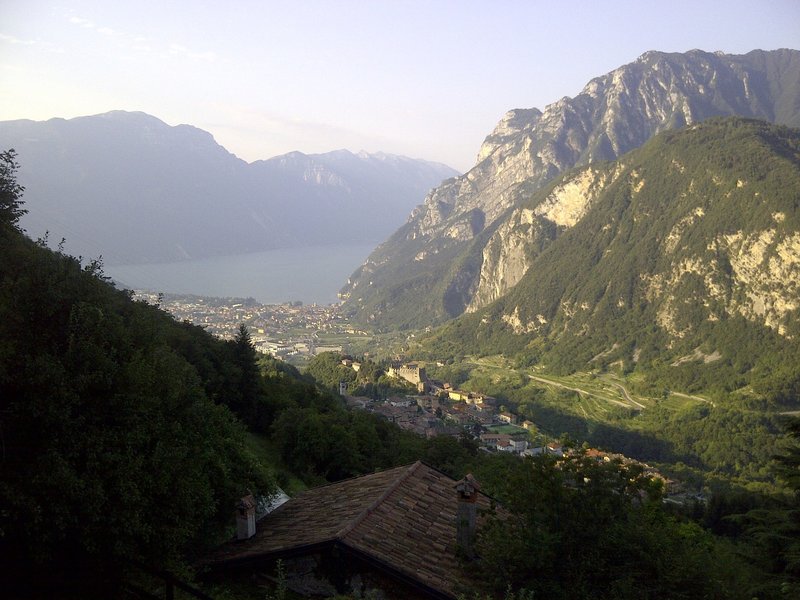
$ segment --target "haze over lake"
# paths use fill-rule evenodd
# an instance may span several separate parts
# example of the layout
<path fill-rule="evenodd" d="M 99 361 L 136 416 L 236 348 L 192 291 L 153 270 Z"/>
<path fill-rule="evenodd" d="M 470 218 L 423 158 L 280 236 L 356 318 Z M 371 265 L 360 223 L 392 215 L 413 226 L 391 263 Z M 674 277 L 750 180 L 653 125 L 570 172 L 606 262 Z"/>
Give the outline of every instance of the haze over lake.
<path fill-rule="evenodd" d="M 117 282 L 119 287 L 169 293 L 182 293 L 221 297 L 251 297 L 266 305 L 300 300 L 305 303 L 329 304 L 337 301 L 337 293 L 349 276 L 366 258 L 376 244 L 350 244 L 317 246 L 289 249 L 282 249 L 213 258 L 154 264 L 105 266 L 105 273 Z"/>

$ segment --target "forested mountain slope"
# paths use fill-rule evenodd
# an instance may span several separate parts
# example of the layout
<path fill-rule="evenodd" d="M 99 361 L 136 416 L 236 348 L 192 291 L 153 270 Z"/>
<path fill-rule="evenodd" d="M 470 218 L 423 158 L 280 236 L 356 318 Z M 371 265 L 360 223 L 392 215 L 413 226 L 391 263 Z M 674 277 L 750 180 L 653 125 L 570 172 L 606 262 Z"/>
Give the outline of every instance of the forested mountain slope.
<path fill-rule="evenodd" d="M 76 259 L 42 248 L 16 231 L 11 218 L 0 221 L 0 505 L 0 583 L 10 596 L 59 597 L 90 595 L 113 597 L 121 560 L 133 559 L 166 567 L 218 541 L 229 529 L 232 504 L 248 489 L 267 494 L 274 488 L 263 466 L 245 449 L 244 430 L 229 410 L 244 407 L 245 373 L 232 345 L 216 341 L 200 328 L 178 323 L 157 308 L 133 301 L 104 281 L 95 262 L 82 267 Z M 1 187 L 15 194 L 4 169 Z"/>
<path fill-rule="evenodd" d="M 416 327 L 442 322 L 466 311 L 474 311 L 511 291 L 531 266 L 525 240 L 516 236 L 520 225 L 538 228 L 537 243 L 542 248 L 583 216 L 576 204 L 588 185 L 603 183 L 577 179 L 561 191 L 561 212 L 539 210 L 546 219 L 520 223 L 529 216 L 514 209 L 529 205 L 534 193 L 560 173 L 578 165 L 614 159 L 639 146 L 660 131 L 694 124 L 717 115 L 741 115 L 794 126 L 800 125 L 800 52 L 794 50 L 754 51 L 741 56 L 695 50 L 684 54 L 649 52 L 629 64 L 589 82 L 579 95 L 550 104 L 542 111 L 535 109 L 510 111 L 485 140 L 474 168 L 463 176 L 449 180 L 431 192 L 423 205 L 416 208 L 405 225 L 374 251 L 341 291 L 348 309 L 358 319 L 381 328 Z"/>
<path fill-rule="evenodd" d="M 542 363 L 555 370 L 600 368 L 621 360 L 628 368 L 664 369 L 671 373 L 700 372 L 699 365 L 716 374 L 706 385 L 737 387 L 745 373 L 757 380 L 764 378 L 797 391 L 800 380 L 798 341 L 800 330 L 800 130 L 741 118 L 715 119 L 674 132 L 666 132 L 615 162 L 597 163 L 568 173 L 509 214 L 510 234 L 519 240 L 530 266 L 515 287 L 501 299 L 442 328 L 433 347 L 447 353 L 473 351 L 516 355 L 529 364 Z M 547 216 L 579 213 L 581 218 L 561 223 L 556 236 Z M 585 191 L 568 203 L 561 191 L 576 186 Z M 551 241 L 543 250 L 541 236 Z"/>

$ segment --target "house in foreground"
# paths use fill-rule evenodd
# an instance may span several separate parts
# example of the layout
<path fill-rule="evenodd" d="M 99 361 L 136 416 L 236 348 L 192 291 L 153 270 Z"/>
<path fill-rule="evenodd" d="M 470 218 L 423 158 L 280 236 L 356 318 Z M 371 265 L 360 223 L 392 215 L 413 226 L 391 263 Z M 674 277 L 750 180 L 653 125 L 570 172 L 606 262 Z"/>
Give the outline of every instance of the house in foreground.
<path fill-rule="evenodd" d="M 281 559 L 289 589 L 304 596 L 332 596 L 338 593 L 365 593 L 379 589 L 383 598 L 452 599 L 475 588 L 477 582 L 469 567 L 476 526 L 482 511 L 491 508 L 490 498 L 480 492 L 476 482 L 470 476 L 458 482 L 422 462 L 412 464 L 308 490 L 287 502 L 258 522 L 253 537 L 229 542 L 204 561 L 212 579 L 235 576 L 274 575 L 276 562 Z"/>

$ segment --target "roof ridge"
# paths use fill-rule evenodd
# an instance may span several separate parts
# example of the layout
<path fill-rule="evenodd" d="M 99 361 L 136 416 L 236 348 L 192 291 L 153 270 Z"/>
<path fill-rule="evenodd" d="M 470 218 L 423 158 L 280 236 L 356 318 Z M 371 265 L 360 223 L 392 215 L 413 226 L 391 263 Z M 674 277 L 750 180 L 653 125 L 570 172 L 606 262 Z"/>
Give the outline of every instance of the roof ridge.
<path fill-rule="evenodd" d="M 302 490 L 295 495 L 289 498 L 293 499 L 301 497 L 325 488 L 336 486 L 363 478 L 378 475 L 385 474 L 393 470 L 400 470 L 406 468 L 410 468 L 413 464 L 406 464 L 393 467 L 389 467 L 384 469 L 376 470 L 374 472 L 361 475 L 352 475 L 343 479 L 326 483 Z"/>
<path fill-rule="evenodd" d="M 334 539 L 341 540 L 350 533 L 357 527 L 404 482 L 424 463 L 418 460 L 414 463 L 375 500 L 352 521 L 335 534 Z"/>

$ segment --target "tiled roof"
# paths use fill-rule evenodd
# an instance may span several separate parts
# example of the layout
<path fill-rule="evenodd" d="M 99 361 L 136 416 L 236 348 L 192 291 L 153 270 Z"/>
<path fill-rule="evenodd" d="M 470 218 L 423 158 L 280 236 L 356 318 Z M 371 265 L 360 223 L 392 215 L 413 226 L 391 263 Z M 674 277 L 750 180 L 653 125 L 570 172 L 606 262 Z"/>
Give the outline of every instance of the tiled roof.
<path fill-rule="evenodd" d="M 417 463 L 308 490 L 283 505 L 258 523 L 256 535 L 248 540 L 229 543 L 209 559 L 209 563 L 216 564 L 278 554 L 328 542 L 339 542 L 404 575 L 412 578 L 437 591 L 454 597 L 458 591 L 472 586 L 456 554 L 456 515 L 458 499 L 454 480 L 421 462 Z M 489 508 L 490 499 L 479 493 L 478 508 Z"/>

